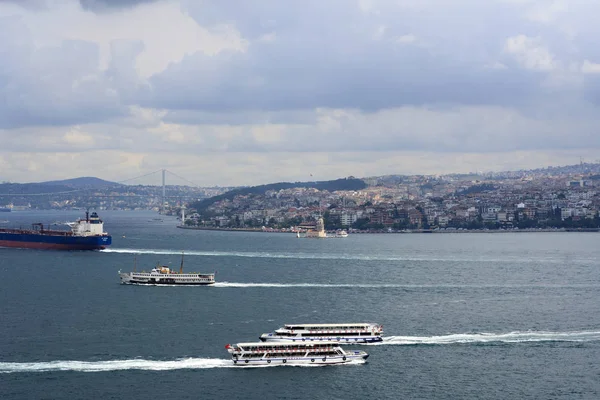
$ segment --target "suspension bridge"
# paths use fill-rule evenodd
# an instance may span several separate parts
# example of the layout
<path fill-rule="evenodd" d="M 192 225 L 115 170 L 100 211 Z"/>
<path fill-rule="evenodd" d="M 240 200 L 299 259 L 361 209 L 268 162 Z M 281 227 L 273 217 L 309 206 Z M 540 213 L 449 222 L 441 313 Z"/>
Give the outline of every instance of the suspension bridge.
<path fill-rule="evenodd" d="M 76 183 L 71 179 L 60 181 L 20 184 L 16 186 L 10 183 L 10 191 L 6 185 L 0 185 L 0 205 L 4 202 L 10 203 L 12 198 L 28 198 L 32 201 L 37 198 L 51 199 L 87 196 L 102 199 L 130 199 L 155 198 L 160 197 L 160 206 L 161 210 L 170 200 L 175 199 L 179 202 L 187 202 L 216 194 L 208 188 L 204 188 L 194 182 L 166 169 L 162 169 L 114 182 L 107 181 L 94 184 L 87 184 L 83 182 Z M 56 187 L 73 187 L 66 190 L 44 190 L 43 185 L 52 184 Z M 147 184 L 135 183 L 141 181 L 148 182 L 148 177 L 160 177 L 156 184 Z M 167 183 L 167 180 L 174 181 L 182 184 Z M 29 190 L 24 190 L 25 186 Z"/>

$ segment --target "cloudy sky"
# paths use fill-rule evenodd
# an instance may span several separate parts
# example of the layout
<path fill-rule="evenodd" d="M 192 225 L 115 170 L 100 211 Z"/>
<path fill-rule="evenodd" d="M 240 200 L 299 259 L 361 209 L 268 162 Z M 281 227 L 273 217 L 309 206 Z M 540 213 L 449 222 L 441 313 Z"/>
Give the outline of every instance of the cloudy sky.
<path fill-rule="evenodd" d="M 389 174 L 438 173 L 502 170 L 570 164 L 600 159 L 600 23 L 600 2 L 589 0 L 307 0 L 0 0 L 0 180 L 23 182 L 90 176 L 119 181 L 165 168 L 200 185 L 247 185 L 294 180 L 330 179 L 352 175 L 360 177 Z"/>

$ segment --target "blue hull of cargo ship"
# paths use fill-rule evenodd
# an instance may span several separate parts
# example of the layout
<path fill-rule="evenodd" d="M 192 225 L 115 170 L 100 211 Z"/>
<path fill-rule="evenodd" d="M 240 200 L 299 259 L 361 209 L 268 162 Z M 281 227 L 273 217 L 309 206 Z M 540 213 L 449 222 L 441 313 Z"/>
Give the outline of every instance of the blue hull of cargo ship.
<path fill-rule="evenodd" d="M 103 249 L 110 245 L 112 241 L 112 237 L 108 235 L 100 236 L 81 236 L 26 233 L 0 232 L 0 247 L 32 248 L 41 249 L 83 250 L 96 250 Z"/>

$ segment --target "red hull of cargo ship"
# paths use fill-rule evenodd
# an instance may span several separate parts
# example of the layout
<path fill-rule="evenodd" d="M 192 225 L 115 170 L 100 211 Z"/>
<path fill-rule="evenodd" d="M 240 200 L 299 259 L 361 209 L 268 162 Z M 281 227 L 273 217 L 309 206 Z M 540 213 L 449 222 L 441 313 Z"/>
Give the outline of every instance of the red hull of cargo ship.
<path fill-rule="evenodd" d="M 0 240 L 0 247 L 20 248 L 35 249 L 43 249 L 66 250 L 93 250 L 97 249 L 99 250 L 107 248 L 104 246 L 93 246 L 82 244 L 70 244 L 48 243 L 30 242 L 26 242 L 6 241 Z"/>

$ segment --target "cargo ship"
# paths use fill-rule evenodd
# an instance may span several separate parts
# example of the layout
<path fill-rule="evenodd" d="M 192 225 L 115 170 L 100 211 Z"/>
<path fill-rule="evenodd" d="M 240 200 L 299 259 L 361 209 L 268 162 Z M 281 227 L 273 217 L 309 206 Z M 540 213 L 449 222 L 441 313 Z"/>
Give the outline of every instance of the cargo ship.
<path fill-rule="evenodd" d="M 0 228 L 0 247 L 28 248 L 41 249 L 76 250 L 98 250 L 103 249 L 110 245 L 112 241 L 111 236 L 103 230 L 103 222 L 99 217 L 96 212 L 86 212 L 85 219 L 80 219 L 74 222 L 68 224 L 71 229 L 70 231 L 66 231 L 45 229 L 42 223 L 37 223 L 33 224 L 31 229 L 20 229 Z"/>

